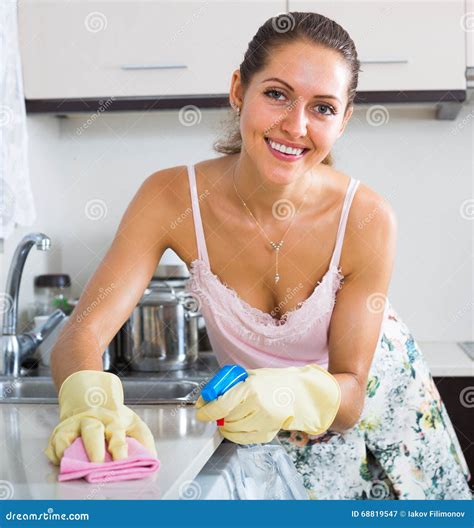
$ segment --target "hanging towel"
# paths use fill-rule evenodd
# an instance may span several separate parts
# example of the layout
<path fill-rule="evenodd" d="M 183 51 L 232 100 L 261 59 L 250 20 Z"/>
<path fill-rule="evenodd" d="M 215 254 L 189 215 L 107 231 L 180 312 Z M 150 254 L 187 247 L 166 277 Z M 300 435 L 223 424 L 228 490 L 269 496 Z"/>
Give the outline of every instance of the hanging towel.
<path fill-rule="evenodd" d="M 128 458 L 120 460 L 113 460 L 109 452 L 105 449 L 105 459 L 103 463 L 96 463 L 90 462 L 81 437 L 78 437 L 64 452 L 63 456 L 60 463 L 60 471 L 57 480 L 62 481 L 84 478 L 88 483 L 109 482 L 138 479 L 146 477 L 159 470 L 160 465 L 160 461 L 146 449 L 143 445 L 133 438 L 126 437 L 128 448 Z"/>
<path fill-rule="evenodd" d="M 36 213 L 30 184 L 28 166 L 26 114 L 19 43 L 17 12 L 17 0 L 0 1 L 0 239 L 6 239 L 12 232 L 16 224 L 27 226 L 32 224 L 36 217 Z"/>

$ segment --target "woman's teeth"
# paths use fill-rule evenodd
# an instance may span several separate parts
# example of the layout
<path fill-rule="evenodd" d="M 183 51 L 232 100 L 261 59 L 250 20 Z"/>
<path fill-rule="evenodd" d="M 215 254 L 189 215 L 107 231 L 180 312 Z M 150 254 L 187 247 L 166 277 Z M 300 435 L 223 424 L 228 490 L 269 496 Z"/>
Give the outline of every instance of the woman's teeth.
<path fill-rule="evenodd" d="M 266 139 L 267 141 L 273 149 L 277 150 L 285 154 L 293 155 L 297 156 L 302 154 L 305 149 L 295 148 L 288 147 L 277 143 L 267 138 Z"/>

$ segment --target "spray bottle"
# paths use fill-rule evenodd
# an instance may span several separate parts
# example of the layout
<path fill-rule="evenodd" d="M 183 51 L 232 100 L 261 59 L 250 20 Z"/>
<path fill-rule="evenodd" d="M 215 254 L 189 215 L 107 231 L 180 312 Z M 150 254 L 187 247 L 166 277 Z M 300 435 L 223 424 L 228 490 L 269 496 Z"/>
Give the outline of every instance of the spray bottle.
<path fill-rule="evenodd" d="M 240 499 L 289 500 L 308 500 L 309 496 L 303 484 L 302 477 L 297 471 L 290 458 L 276 437 L 271 442 L 263 444 L 236 444 L 240 466 L 239 470 L 235 476 L 237 493 Z M 202 388 L 201 395 L 204 401 L 208 402 L 216 399 L 238 383 L 244 382 L 248 376 L 247 371 L 239 365 L 226 365 Z M 216 422 L 218 426 L 223 426 L 225 418 L 221 418 Z"/>

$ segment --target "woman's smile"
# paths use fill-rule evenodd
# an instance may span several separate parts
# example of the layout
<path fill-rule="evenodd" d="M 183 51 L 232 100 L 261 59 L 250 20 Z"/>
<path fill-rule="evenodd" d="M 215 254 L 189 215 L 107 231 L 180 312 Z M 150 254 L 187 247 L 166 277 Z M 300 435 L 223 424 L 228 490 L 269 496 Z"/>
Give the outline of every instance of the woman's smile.
<path fill-rule="evenodd" d="M 275 157 L 280 160 L 293 162 L 301 159 L 308 153 L 310 149 L 306 148 L 303 149 L 299 148 L 292 148 L 285 146 L 285 144 L 276 142 L 266 137 L 265 138 L 265 142 L 269 150 L 273 155 Z"/>

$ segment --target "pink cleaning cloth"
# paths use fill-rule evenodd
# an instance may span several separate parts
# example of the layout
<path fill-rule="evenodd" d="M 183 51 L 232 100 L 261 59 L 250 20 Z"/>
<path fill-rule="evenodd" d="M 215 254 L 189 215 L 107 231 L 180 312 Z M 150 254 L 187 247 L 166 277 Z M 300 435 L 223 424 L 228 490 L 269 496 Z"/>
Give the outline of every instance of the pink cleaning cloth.
<path fill-rule="evenodd" d="M 126 437 L 128 448 L 128 458 L 114 461 L 106 447 L 104 463 L 98 463 L 90 462 L 81 437 L 78 437 L 65 451 L 60 463 L 60 471 L 57 480 L 62 481 L 83 478 L 90 483 L 120 481 L 144 478 L 150 475 L 159 469 L 160 465 L 160 461 L 146 448 L 140 443 L 132 437 Z"/>

